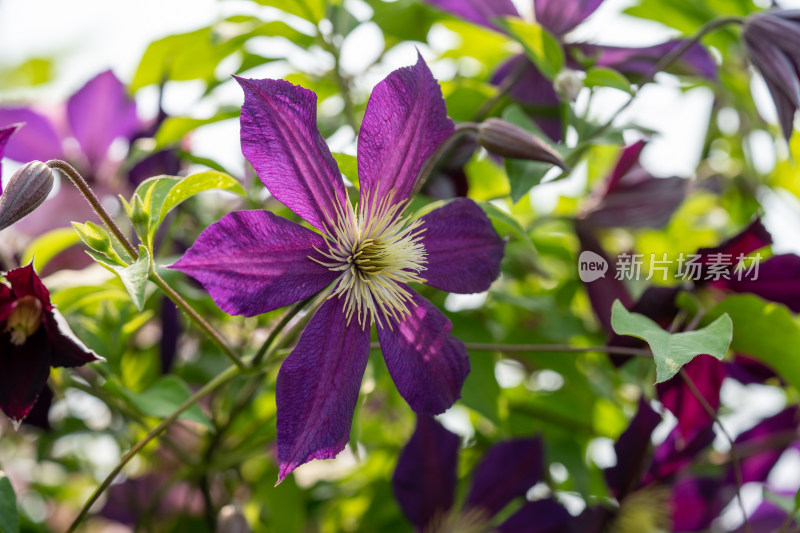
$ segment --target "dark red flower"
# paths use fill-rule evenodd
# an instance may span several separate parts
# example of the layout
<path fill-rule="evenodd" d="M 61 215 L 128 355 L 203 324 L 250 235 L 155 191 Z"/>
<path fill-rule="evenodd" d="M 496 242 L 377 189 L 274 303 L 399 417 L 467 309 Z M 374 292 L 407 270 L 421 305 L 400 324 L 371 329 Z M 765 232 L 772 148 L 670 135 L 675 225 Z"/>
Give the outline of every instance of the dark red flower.
<path fill-rule="evenodd" d="M 51 303 L 49 292 L 38 277 L 32 263 L 5 273 L 6 284 L 0 284 L 0 409 L 17 424 L 28 414 L 45 386 L 50 372 L 50 367 L 73 367 L 103 359 L 84 346 L 74 335 L 66 322 Z"/>

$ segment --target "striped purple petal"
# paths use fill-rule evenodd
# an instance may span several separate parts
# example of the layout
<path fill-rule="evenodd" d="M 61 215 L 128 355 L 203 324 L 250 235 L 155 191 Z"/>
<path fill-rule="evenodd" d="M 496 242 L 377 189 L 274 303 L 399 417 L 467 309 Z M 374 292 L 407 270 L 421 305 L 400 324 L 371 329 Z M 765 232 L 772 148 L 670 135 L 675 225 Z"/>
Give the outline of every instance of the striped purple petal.
<path fill-rule="evenodd" d="M 50 120 L 32 109 L 25 107 L 9 107 L 0 109 L 0 124 L 6 125 L 17 123 L 22 125 L 5 147 L 4 156 L 13 160 L 24 163 L 35 160 L 46 161 L 50 159 L 63 158 L 62 141 L 61 137 L 56 131 Z"/>
<path fill-rule="evenodd" d="M 494 30 L 501 31 L 493 22 L 496 18 L 508 16 L 519 17 L 520 15 L 511 0 L 425 0 L 427 3 L 473 23 L 487 27 Z"/>

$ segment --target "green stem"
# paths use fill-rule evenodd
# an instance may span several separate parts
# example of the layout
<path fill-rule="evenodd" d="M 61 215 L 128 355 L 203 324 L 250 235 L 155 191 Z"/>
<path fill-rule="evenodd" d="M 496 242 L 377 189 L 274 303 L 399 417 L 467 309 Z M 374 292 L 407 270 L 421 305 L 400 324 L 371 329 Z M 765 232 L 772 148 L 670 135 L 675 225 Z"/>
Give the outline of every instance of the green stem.
<path fill-rule="evenodd" d="M 102 482 L 84 504 L 79 514 L 68 528 L 67 533 L 75 532 L 80 523 L 86 518 L 91 507 L 99 497 L 111 484 L 127 463 L 150 442 L 157 437 L 185 411 L 191 407 L 198 401 L 235 376 L 239 370 L 237 366 L 231 366 L 206 384 L 189 398 L 138 442 L 123 456 L 115 467 Z"/>
<path fill-rule="evenodd" d="M 89 185 L 79 172 L 66 162 L 59 160 L 49 160 L 45 164 L 53 169 L 57 169 L 67 176 L 75 185 L 90 204 L 92 208 L 125 249 L 126 251 L 134 260 L 138 258 L 138 250 L 134 247 L 123 233 L 103 206 Z"/>
<path fill-rule="evenodd" d="M 249 372 L 248 368 L 238 355 L 231 349 L 221 335 L 171 287 L 155 271 L 151 269 L 150 278 L 163 293 L 168 297 L 197 324 L 200 328 L 231 360 L 235 364 L 237 368 L 245 373 Z"/>
<path fill-rule="evenodd" d="M 478 351 L 496 351 L 509 353 L 520 352 L 572 352 L 576 353 L 591 352 L 611 353 L 616 354 L 652 358 L 652 352 L 648 349 L 627 347 L 611 346 L 596 346 L 584 347 L 567 345 L 547 344 L 510 345 L 506 344 L 478 343 L 473 343 L 465 342 L 464 345 L 467 350 Z"/>
<path fill-rule="evenodd" d="M 296 304 L 284 314 L 278 324 L 273 328 L 268 337 L 254 356 L 251 364 L 253 368 L 258 368 L 261 364 L 269 348 L 272 346 L 278 335 L 286 326 L 308 302 L 312 300 L 313 296 L 312 296 Z"/>
<path fill-rule="evenodd" d="M 605 123 L 594 130 L 587 136 L 587 140 L 602 134 L 609 128 L 620 114 L 632 104 L 638 94 L 645 85 L 653 81 L 657 73 L 662 71 L 666 68 L 674 61 L 678 59 L 705 36 L 715 30 L 723 26 L 733 23 L 742 24 L 745 20 L 741 17 L 732 16 L 715 19 L 711 21 L 698 30 L 694 36 L 682 42 L 682 44 L 674 49 L 669 53 L 665 55 L 654 65 L 649 74 L 641 80 L 636 91 L 630 97 Z"/>

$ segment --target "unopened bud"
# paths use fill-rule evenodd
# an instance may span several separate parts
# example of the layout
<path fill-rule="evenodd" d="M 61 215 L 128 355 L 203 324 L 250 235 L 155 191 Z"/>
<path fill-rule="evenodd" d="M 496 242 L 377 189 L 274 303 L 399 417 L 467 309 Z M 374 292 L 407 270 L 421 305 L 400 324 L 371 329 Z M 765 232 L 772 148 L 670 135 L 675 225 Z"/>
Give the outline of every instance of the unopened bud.
<path fill-rule="evenodd" d="M 570 69 L 563 69 L 556 77 L 554 81 L 554 88 L 556 92 L 562 100 L 573 102 L 577 99 L 578 95 L 583 87 L 583 81 L 577 71 Z"/>
<path fill-rule="evenodd" d="M 216 529 L 218 533 L 251 533 L 251 530 L 246 519 L 241 511 L 235 506 L 230 504 L 223 507 L 219 512 L 217 516 L 217 527 Z"/>
<path fill-rule="evenodd" d="M 5 189 L 0 196 L 0 230 L 4 229 L 21 219 L 31 212 L 45 200 L 52 189 L 55 177 L 52 168 L 39 161 L 33 161 L 23 166 L 12 175 Z"/>
<path fill-rule="evenodd" d="M 72 226 L 76 231 L 83 242 L 91 248 L 99 252 L 108 252 L 112 248 L 109 235 L 103 228 L 89 221 L 83 224 L 72 222 Z"/>
<path fill-rule="evenodd" d="M 480 124 L 477 137 L 478 143 L 489 151 L 497 155 L 508 158 L 532 160 L 546 162 L 560 167 L 565 170 L 569 170 L 567 166 L 553 149 L 544 142 L 529 132 L 507 121 L 496 118 L 489 118 Z"/>

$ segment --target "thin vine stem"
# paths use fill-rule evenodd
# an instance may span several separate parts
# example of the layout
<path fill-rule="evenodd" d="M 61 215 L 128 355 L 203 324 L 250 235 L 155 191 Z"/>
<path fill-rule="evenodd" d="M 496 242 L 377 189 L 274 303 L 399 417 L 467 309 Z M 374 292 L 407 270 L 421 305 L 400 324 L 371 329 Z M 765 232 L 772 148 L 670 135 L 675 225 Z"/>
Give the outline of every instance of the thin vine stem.
<path fill-rule="evenodd" d="M 150 278 L 163 293 L 169 298 L 197 324 L 200 328 L 225 354 L 239 369 L 245 373 L 249 372 L 248 367 L 213 327 L 170 286 L 158 274 L 155 270 L 151 270 Z"/>
<path fill-rule="evenodd" d="M 463 137 L 472 134 L 477 134 L 479 126 L 476 122 L 464 122 L 456 125 L 452 134 L 442 142 L 433 154 L 428 158 L 420 169 L 414 187 L 408 197 L 413 198 L 423 187 L 432 174 L 436 167 L 449 153 Z"/>
<path fill-rule="evenodd" d="M 201 388 L 185 401 L 173 412 L 133 446 L 120 460 L 113 470 L 109 473 L 84 504 L 80 512 L 65 533 L 73 533 L 88 514 L 90 509 L 100 496 L 113 482 L 116 477 L 130 460 L 150 442 L 157 437 L 168 427 L 185 411 L 194 405 L 199 400 L 209 394 L 239 373 L 239 368 L 235 365 L 230 367 L 218 375 Z"/>
<path fill-rule="evenodd" d="M 77 170 L 65 161 L 55 159 L 47 161 L 46 164 L 50 168 L 59 170 L 71 180 L 88 202 L 106 226 L 114 235 L 132 259 L 136 260 L 138 257 L 138 251 L 134 246 L 127 238 L 110 215 L 105 209 L 89 185 Z"/>
<path fill-rule="evenodd" d="M 601 352 L 622 355 L 626 355 L 649 358 L 652 358 L 652 353 L 649 349 L 617 346 L 593 346 L 587 347 L 553 344 L 525 344 L 515 345 L 509 344 L 475 343 L 465 342 L 464 345 L 467 350 L 478 351 L 496 351 L 508 353 L 523 352 L 570 352 L 574 353 L 593 352 Z"/>
<path fill-rule="evenodd" d="M 270 347 L 271 347 L 279 334 L 294 317 L 314 298 L 314 295 L 294 305 L 292 308 L 285 312 L 278 323 L 274 327 L 263 344 L 253 357 L 251 365 L 254 368 L 258 368 L 261 364 Z"/>
<path fill-rule="evenodd" d="M 742 513 L 744 530 L 748 533 L 754 533 L 748 521 L 747 514 L 741 495 L 743 480 L 741 468 L 741 462 L 736 445 L 733 439 L 721 422 L 715 411 L 699 391 L 691 378 L 682 367 L 679 373 L 682 379 L 706 412 L 712 419 L 728 441 L 730 446 L 730 455 L 737 489 L 736 494 L 737 503 Z"/>

